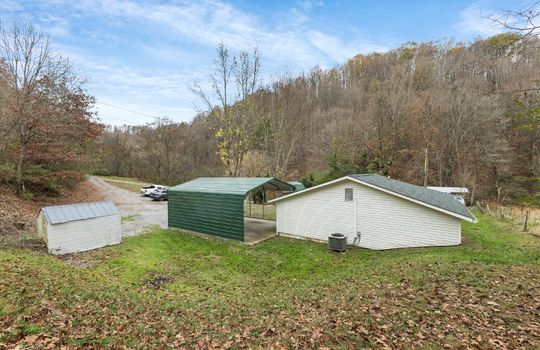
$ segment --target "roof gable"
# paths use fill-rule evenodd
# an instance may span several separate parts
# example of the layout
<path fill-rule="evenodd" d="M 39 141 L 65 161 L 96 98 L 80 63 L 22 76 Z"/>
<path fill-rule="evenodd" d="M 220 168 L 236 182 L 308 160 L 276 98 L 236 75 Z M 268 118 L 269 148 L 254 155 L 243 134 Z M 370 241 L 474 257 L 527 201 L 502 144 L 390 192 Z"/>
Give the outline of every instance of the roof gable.
<path fill-rule="evenodd" d="M 291 191 L 295 190 L 294 186 L 273 177 L 258 177 L 254 178 L 242 177 L 201 177 L 170 188 L 169 191 L 197 192 L 244 195 L 249 192 L 261 187 L 268 190 Z"/>
<path fill-rule="evenodd" d="M 392 179 L 376 174 L 355 174 L 347 176 L 286 196 L 278 198 L 273 201 L 285 200 L 294 196 L 338 182 L 348 179 L 359 183 L 414 202 L 431 208 L 461 219 L 472 222 L 478 221 L 466 208 L 449 194 L 440 192 L 423 187 Z"/>
<path fill-rule="evenodd" d="M 57 224 L 100 217 L 116 215 L 121 215 L 119 210 L 111 201 L 103 201 L 105 202 L 84 203 L 76 204 L 45 207 L 40 210 L 44 215 L 48 223 L 53 224 Z"/>
<path fill-rule="evenodd" d="M 459 202 L 449 194 L 429 189 L 425 187 L 412 184 L 392 179 L 376 174 L 354 174 L 349 176 L 351 178 L 400 195 L 427 205 L 434 207 L 462 216 L 471 220 L 476 222 L 476 218 Z"/>

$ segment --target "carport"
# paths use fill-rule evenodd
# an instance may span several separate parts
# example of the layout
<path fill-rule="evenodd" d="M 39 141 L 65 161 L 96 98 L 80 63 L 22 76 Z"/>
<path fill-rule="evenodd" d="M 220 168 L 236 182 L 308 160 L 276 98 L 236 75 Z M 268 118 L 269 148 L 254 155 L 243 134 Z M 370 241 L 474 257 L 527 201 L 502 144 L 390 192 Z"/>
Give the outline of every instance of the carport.
<path fill-rule="evenodd" d="M 252 192 L 291 192 L 295 190 L 294 186 L 288 183 L 272 177 L 257 178 L 208 177 L 204 178 L 198 178 L 168 189 L 168 226 L 203 233 L 253 244 L 276 235 L 275 222 L 248 218 L 244 218 L 244 202 Z"/>

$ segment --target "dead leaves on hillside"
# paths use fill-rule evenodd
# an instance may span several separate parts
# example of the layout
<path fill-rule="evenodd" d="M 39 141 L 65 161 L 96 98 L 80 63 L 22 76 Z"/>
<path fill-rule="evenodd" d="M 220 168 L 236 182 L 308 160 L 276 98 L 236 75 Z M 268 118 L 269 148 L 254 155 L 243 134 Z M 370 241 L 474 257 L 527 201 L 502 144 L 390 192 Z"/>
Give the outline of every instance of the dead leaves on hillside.
<path fill-rule="evenodd" d="M 104 199 L 104 193 L 90 181 L 86 181 L 79 184 L 72 190 L 68 190 L 56 197 L 50 197 L 44 196 L 27 199 L 20 198 L 13 189 L 0 184 L 0 245 L 7 245 L 28 248 L 35 250 L 40 250 L 44 247 L 43 243 L 35 239 L 35 220 L 41 208 L 46 206 L 98 201 Z"/>
<path fill-rule="evenodd" d="M 366 285 L 360 276 L 354 276 L 332 287 L 306 291 L 294 290 L 280 293 L 270 289 L 258 300 L 249 294 L 243 299 L 227 300 L 220 304 L 212 303 L 212 294 L 198 299 L 187 294 L 169 293 L 166 285 L 160 284 L 157 292 L 147 287 L 139 287 L 141 293 L 137 290 L 108 290 L 91 297 L 82 297 L 74 293 L 67 301 L 52 291 L 45 293 L 29 281 L 19 286 L 26 291 L 17 302 L 25 304 L 25 312 L 0 320 L 0 338 L 4 343 L 1 349 L 21 348 L 34 349 L 71 348 L 101 348 L 107 345 L 114 349 L 135 348 L 221 349 L 225 348 L 316 349 L 334 348 L 395 349 L 438 348 L 455 349 L 534 349 L 540 345 L 540 278 L 538 268 L 532 267 L 500 267 L 477 271 L 469 266 L 459 273 L 446 275 L 428 268 L 422 280 L 413 282 L 404 278 L 396 283 L 380 282 Z M 25 324 L 36 325 L 44 330 L 41 334 L 24 335 L 22 328 Z M 0 291 L 0 298 L 14 301 L 13 296 Z M 259 302 L 265 307 L 255 307 L 254 302 Z M 7 282 L 0 287 L 9 289 Z M 268 299 L 278 303 L 268 304 Z"/>

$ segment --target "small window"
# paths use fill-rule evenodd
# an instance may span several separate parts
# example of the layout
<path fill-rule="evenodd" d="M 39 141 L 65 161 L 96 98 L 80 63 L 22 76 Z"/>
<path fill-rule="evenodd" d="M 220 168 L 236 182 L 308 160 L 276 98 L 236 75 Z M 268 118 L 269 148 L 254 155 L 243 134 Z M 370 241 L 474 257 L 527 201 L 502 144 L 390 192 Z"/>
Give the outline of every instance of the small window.
<path fill-rule="evenodd" d="M 353 199 L 353 189 L 351 188 L 345 188 L 345 201 L 352 201 Z"/>

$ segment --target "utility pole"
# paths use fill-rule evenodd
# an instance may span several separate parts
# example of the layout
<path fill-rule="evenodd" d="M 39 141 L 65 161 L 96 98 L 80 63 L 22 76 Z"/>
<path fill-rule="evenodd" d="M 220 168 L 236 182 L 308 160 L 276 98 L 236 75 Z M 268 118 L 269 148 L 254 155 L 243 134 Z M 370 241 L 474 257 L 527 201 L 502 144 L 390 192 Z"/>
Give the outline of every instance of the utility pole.
<path fill-rule="evenodd" d="M 425 153 L 424 170 L 424 187 L 427 187 L 428 185 L 428 171 L 429 165 L 428 152 L 428 148 L 425 148 Z"/>

